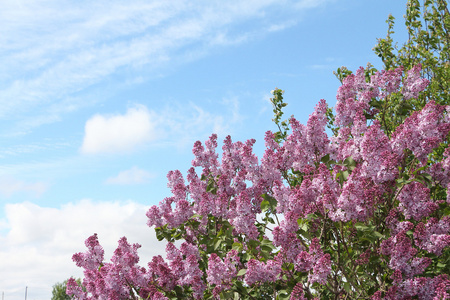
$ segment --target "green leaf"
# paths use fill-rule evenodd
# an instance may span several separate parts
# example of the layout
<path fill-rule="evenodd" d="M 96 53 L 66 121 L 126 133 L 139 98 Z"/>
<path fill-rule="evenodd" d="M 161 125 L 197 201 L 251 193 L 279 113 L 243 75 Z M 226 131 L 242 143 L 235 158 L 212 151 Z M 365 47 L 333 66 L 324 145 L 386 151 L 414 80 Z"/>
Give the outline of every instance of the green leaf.
<path fill-rule="evenodd" d="M 216 250 L 221 246 L 222 240 L 220 239 L 218 240 L 217 241 L 214 245 L 214 250 Z"/>
<path fill-rule="evenodd" d="M 237 276 L 244 276 L 246 274 L 247 270 L 248 269 L 242 269 L 238 271 Z"/>
<path fill-rule="evenodd" d="M 233 250 L 237 250 L 238 252 L 242 250 L 243 246 L 241 243 L 236 242 L 232 244 L 232 248 Z"/>
<path fill-rule="evenodd" d="M 356 165 L 356 161 L 354 161 L 352 157 L 348 157 L 344 160 L 344 164 L 349 170 L 353 171 L 355 169 Z"/>
<path fill-rule="evenodd" d="M 276 298 L 278 300 L 286 300 L 290 298 L 290 297 L 286 290 L 280 290 Z"/>
<path fill-rule="evenodd" d="M 273 248 L 267 245 L 262 245 L 261 248 L 261 250 L 268 253 L 269 254 L 272 252 Z"/>
<path fill-rule="evenodd" d="M 330 160 L 330 156 L 331 155 L 327 154 L 321 158 L 321 162 L 325 163 L 325 164 Z"/>
<path fill-rule="evenodd" d="M 261 208 L 262 212 L 263 212 L 267 211 L 270 207 L 270 202 L 267 200 L 263 200 L 261 203 Z"/>

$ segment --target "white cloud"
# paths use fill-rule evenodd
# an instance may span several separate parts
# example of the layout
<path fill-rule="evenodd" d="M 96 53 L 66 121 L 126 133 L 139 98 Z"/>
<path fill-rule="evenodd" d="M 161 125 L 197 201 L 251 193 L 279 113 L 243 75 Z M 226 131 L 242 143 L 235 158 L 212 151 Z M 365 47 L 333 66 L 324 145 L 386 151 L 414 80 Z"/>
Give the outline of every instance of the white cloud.
<path fill-rule="evenodd" d="M 10 197 L 14 194 L 19 193 L 26 193 L 35 197 L 39 197 L 46 191 L 48 187 L 46 183 L 40 182 L 35 182 L 31 183 L 20 180 L 7 176 L 0 177 L 0 194 L 6 197 Z"/>
<path fill-rule="evenodd" d="M 86 122 L 84 139 L 80 151 L 85 154 L 114 153 L 123 153 L 130 152 L 141 146 L 153 146 L 170 145 L 178 148 L 191 147 L 195 140 L 207 138 L 212 132 L 222 136 L 233 133 L 232 129 L 243 120 L 240 111 L 239 97 L 223 98 L 214 109 L 218 112 L 209 111 L 191 102 L 186 103 L 174 102 L 159 111 L 151 111 L 142 105 L 129 109 L 125 115 L 115 115 L 111 116 L 95 115 Z M 120 176 L 134 176 L 131 172 Z M 123 180 L 117 178 L 117 182 Z M 224 109 L 217 109 L 219 106 Z"/>
<path fill-rule="evenodd" d="M 127 236 L 129 243 L 138 243 L 142 245 L 139 252 L 141 258 L 140 265 L 145 267 L 154 255 L 160 255 L 164 256 L 165 243 L 157 241 L 154 231 L 146 225 L 146 206 L 132 202 L 123 203 L 115 202 L 107 202 L 95 203 L 89 200 L 83 200 L 76 203 L 65 204 L 60 208 L 52 208 L 44 207 L 28 202 L 4 205 L 6 220 L 0 220 L 0 271 L 0 290 L 5 292 L 5 299 L 17 299 L 22 298 L 27 285 L 29 299 L 50 299 L 52 287 L 56 282 L 61 282 L 71 276 L 82 277 L 82 269 L 77 267 L 71 258 L 75 252 L 85 252 L 84 239 L 97 232 L 101 245 L 105 248 L 105 260 L 110 259 L 119 239 L 123 236 Z"/>
<path fill-rule="evenodd" d="M 132 167 L 131 169 L 119 172 L 118 176 L 108 178 L 105 182 L 106 184 L 129 185 L 136 184 L 140 184 L 148 182 L 148 181 L 155 176 L 144 170 L 140 169 L 137 167 Z"/>
<path fill-rule="evenodd" d="M 90 154 L 105 153 L 120 153 L 133 151 L 137 147 L 149 141 L 153 140 L 156 136 L 154 125 L 152 122 L 150 112 L 143 106 L 136 106 L 138 107 L 128 109 L 127 113 L 123 115 L 104 116 L 99 114 L 94 116 L 85 123 L 85 134 L 81 150 L 82 153 Z"/>

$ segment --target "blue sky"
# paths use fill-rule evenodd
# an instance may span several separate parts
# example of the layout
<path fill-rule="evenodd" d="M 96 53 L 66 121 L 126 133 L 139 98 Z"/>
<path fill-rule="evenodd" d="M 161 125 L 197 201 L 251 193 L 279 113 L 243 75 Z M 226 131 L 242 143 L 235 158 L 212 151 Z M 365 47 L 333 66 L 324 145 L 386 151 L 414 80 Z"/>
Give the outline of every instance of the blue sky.
<path fill-rule="evenodd" d="M 377 38 L 386 36 L 387 27 L 385 22 L 390 12 L 397 18 L 395 39 L 400 41 L 406 38 L 403 22 L 406 1 L 310 0 L 185 1 L 181 0 L 121 1 L 98 1 L 14 0 L 0 3 L 0 217 L 0 292 L 5 292 L 5 299 L 20 299 L 28 286 L 28 299 L 50 299 L 52 284 L 82 274 L 71 260 L 72 253 L 84 250 L 83 240 L 96 231 L 110 258 L 118 239 L 125 234 L 130 241 L 142 243 L 142 266 L 154 255 L 162 253 L 164 245 L 155 242 L 154 232 L 145 225 L 145 210 L 169 195 L 165 176 L 169 170 L 178 169 L 185 174 L 193 157 L 190 149 L 196 140 L 204 141 L 214 131 L 222 141 L 229 133 L 234 141 L 255 138 L 258 157 L 262 155 L 264 131 L 275 129 L 271 121 L 270 90 L 276 87 L 285 89 L 286 117 L 293 114 L 304 123 L 318 101 L 323 98 L 333 107 L 339 83 L 331 72 L 342 65 L 354 70 L 369 63 L 380 66 L 380 60 L 371 52 Z"/>

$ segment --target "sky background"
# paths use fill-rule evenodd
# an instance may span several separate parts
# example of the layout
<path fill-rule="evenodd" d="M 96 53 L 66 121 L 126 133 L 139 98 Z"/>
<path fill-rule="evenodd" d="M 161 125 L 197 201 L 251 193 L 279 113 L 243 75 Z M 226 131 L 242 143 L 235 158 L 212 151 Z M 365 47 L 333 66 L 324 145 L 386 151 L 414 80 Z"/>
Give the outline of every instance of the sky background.
<path fill-rule="evenodd" d="M 83 272 L 71 260 L 73 253 L 85 251 L 84 239 L 96 232 L 109 260 L 120 237 L 125 235 L 131 243 L 141 243 L 141 265 L 145 266 L 152 256 L 164 253 L 165 243 L 157 242 L 153 230 L 146 226 L 145 210 L 168 196 L 166 173 L 177 168 L 185 175 L 193 158 L 191 148 L 196 140 L 205 141 L 211 133 L 217 133 L 221 141 L 229 134 L 234 141 L 256 138 L 255 153 L 261 158 L 264 148 L 264 132 L 273 130 L 270 91 L 276 87 L 285 90 L 286 118 L 292 114 L 304 124 L 319 100 L 323 98 L 333 107 L 339 82 L 331 73 L 342 65 L 354 70 L 370 62 L 380 68 L 380 61 L 372 51 L 378 37 L 386 37 L 387 27 L 385 21 L 390 13 L 396 17 L 395 41 L 406 40 L 403 22 L 406 1 L 316 0 L 255 0 L 237 1 L 195 0 L 99 1 L 69 0 L 5 0 L 0 2 L 0 290 L 6 299 L 23 299 L 28 286 L 28 299 L 50 299 L 53 285 L 72 276 L 81 277 Z"/>

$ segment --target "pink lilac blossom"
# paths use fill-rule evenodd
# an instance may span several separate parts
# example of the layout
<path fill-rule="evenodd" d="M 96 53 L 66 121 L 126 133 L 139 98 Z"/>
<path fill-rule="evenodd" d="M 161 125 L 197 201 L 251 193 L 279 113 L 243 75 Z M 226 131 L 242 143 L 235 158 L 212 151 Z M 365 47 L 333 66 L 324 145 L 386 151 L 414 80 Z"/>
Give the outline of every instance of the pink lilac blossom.
<path fill-rule="evenodd" d="M 363 115 L 356 115 L 353 119 L 353 124 L 351 128 L 345 127 L 340 127 L 337 137 L 332 137 L 332 158 L 336 160 L 343 160 L 348 157 L 352 157 L 355 161 L 359 161 L 362 159 L 361 152 L 361 144 L 363 141 L 364 135 L 368 128 L 366 120 Z"/>
<path fill-rule="evenodd" d="M 360 145 L 361 148 L 360 153 L 363 160 L 361 170 L 361 176 L 371 178 L 375 183 L 379 184 L 388 181 L 394 180 L 398 174 L 398 170 L 397 166 L 399 162 L 399 158 L 392 150 L 389 143 L 389 140 L 385 133 L 381 130 L 381 124 L 376 120 L 368 129 L 364 136 Z"/>
<path fill-rule="evenodd" d="M 206 150 L 203 146 L 200 141 L 195 142 L 193 149 L 193 153 L 195 157 L 191 164 L 195 167 L 202 167 L 204 170 L 202 175 L 209 175 L 211 172 L 214 176 L 216 170 L 218 166 L 218 154 L 214 152 L 217 147 L 217 134 L 212 134 L 209 139 L 205 142 Z"/>
<path fill-rule="evenodd" d="M 199 267 L 199 261 L 200 257 L 197 246 L 184 242 L 178 250 L 172 243 L 168 243 L 166 247 L 166 252 L 171 272 L 176 275 L 176 284 L 182 286 L 191 286 L 193 290 L 195 299 L 201 299 L 206 286 L 201 279 L 203 272 Z"/>
<path fill-rule="evenodd" d="M 398 209 L 394 208 L 389 211 L 388 217 L 387 215 L 385 222 L 387 226 L 391 231 L 389 235 L 394 236 L 396 235 L 402 231 L 406 232 L 413 229 L 414 228 L 414 224 L 408 221 L 399 221 L 400 213 Z"/>
<path fill-rule="evenodd" d="M 325 284 L 327 282 L 327 278 L 328 276 L 331 272 L 331 263 L 330 254 L 326 253 L 328 254 L 323 255 L 314 265 L 312 275 L 311 272 L 308 276 L 308 282 L 312 284 L 312 283 L 317 282 L 321 284 Z"/>
<path fill-rule="evenodd" d="M 415 257 L 418 251 L 412 245 L 411 239 L 407 236 L 405 231 L 401 231 L 401 232 L 394 236 L 392 236 L 386 240 L 383 241 L 380 246 L 380 250 L 381 254 L 385 255 L 390 256 L 389 267 L 394 270 L 398 270 L 402 272 L 407 278 L 411 278 L 418 274 L 422 274 L 429 265 L 431 263 L 431 259 L 427 257 Z"/>
<path fill-rule="evenodd" d="M 446 187 L 449 185 L 450 181 L 450 148 L 446 148 L 443 154 L 443 160 L 435 163 L 433 164 L 427 169 L 427 173 L 431 175 L 433 179 L 441 185 L 441 186 Z M 447 203 L 450 203 L 447 198 Z"/>
<path fill-rule="evenodd" d="M 342 86 L 338 88 L 337 96 L 335 125 L 342 127 L 348 126 L 354 123 L 357 118 L 361 118 L 364 112 L 371 114 L 375 112 L 370 109 L 369 102 L 374 98 L 378 97 L 382 99 L 397 91 L 400 85 L 402 78 L 402 73 L 403 69 L 399 68 L 392 70 L 377 72 L 371 76 L 369 82 L 366 81 L 365 71 L 361 66 L 356 72 L 356 74 L 351 74 L 344 79 Z"/>
<path fill-rule="evenodd" d="M 165 262 L 163 258 L 159 255 L 153 257 L 151 262 L 148 263 L 148 273 L 149 277 L 156 281 L 160 287 L 169 290 L 173 289 L 175 286 L 177 277 L 175 273 L 173 273 L 170 267 L 167 262 Z"/>
<path fill-rule="evenodd" d="M 313 192 L 314 198 L 312 202 L 313 207 L 309 211 L 318 211 L 325 216 L 327 210 L 329 215 L 334 212 L 337 207 L 337 201 L 342 189 L 338 182 L 335 180 L 335 176 L 329 171 L 324 163 L 319 164 L 315 174 L 314 175 L 311 183 L 310 188 Z"/>
<path fill-rule="evenodd" d="M 68 285 L 68 291 L 77 299 L 123 299 L 137 292 L 131 286 L 147 286 L 147 273 L 145 269 L 138 266 L 139 257 L 136 250 L 141 246 L 137 244 L 130 245 L 125 238 L 120 238 L 118 247 L 115 251 L 110 263 L 103 263 L 103 250 L 100 245 L 96 233 L 85 241 L 88 249 L 87 253 L 76 253 L 73 258 L 77 265 L 84 268 L 84 276 L 83 285 L 86 289 L 85 293 L 71 280 Z"/>
<path fill-rule="evenodd" d="M 397 127 L 391 138 L 391 147 L 401 158 L 404 154 L 404 149 L 410 149 L 413 153 L 423 164 L 426 163 L 428 154 L 442 142 L 445 140 L 450 130 L 450 124 L 446 122 L 444 117 L 445 107 L 437 104 L 433 101 L 429 101 L 421 111 L 416 111 L 404 121 L 405 122 Z"/>
<path fill-rule="evenodd" d="M 385 98 L 386 96 L 395 92 L 398 90 L 402 81 L 402 76 L 403 68 L 399 67 L 393 70 L 383 70 L 377 73 L 372 76 L 371 80 L 376 80 L 378 86 L 381 90 L 380 95 L 381 98 Z"/>
<path fill-rule="evenodd" d="M 223 261 L 216 253 L 212 253 L 208 259 L 207 282 L 211 285 L 215 285 L 213 293 L 217 299 L 220 299 L 219 293 L 227 288 L 231 287 L 231 280 L 235 277 L 237 273 L 237 269 L 240 264 L 240 260 L 238 256 L 238 252 L 234 250 L 229 251 Z"/>
<path fill-rule="evenodd" d="M 295 262 L 295 266 L 294 264 L 295 270 L 296 270 L 300 272 L 307 272 L 312 269 L 313 265 L 313 258 L 309 253 L 305 251 L 301 251 L 297 256 Z"/>
<path fill-rule="evenodd" d="M 396 292 L 397 299 L 405 299 L 408 297 L 416 297 L 421 300 L 434 300 L 447 299 L 448 295 L 446 291 L 450 285 L 450 281 L 447 275 L 440 275 L 433 278 L 424 277 L 420 277 L 408 279 L 401 283 L 398 288 Z"/>
<path fill-rule="evenodd" d="M 430 200 L 430 190 L 418 182 L 413 182 L 404 186 L 399 195 L 398 194 L 398 199 L 400 203 L 399 206 L 400 212 L 401 210 L 406 219 L 413 219 L 419 221 L 423 218 L 428 216 L 434 211 L 438 208 L 438 205 Z"/>
<path fill-rule="evenodd" d="M 310 115 L 306 126 L 299 123 L 295 118 L 291 118 L 290 122 L 292 129 L 292 134 L 287 137 L 286 141 L 283 145 L 284 151 L 284 159 L 290 162 L 287 166 L 291 165 L 296 170 L 301 170 L 310 163 L 319 162 L 322 157 L 329 152 L 329 140 L 325 130 L 327 122 L 326 112 L 327 108 L 326 102 L 322 99 L 316 106 L 314 112 Z"/>
<path fill-rule="evenodd" d="M 85 244 L 89 251 L 85 253 L 78 253 L 74 254 L 72 259 L 75 261 L 77 266 L 83 268 L 87 270 L 94 270 L 98 269 L 101 265 L 103 261 L 104 257 L 104 251 L 99 243 L 97 234 L 95 234 L 86 239 Z"/>
<path fill-rule="evenodd" d="M 308 299 L 304 296 L 303 287 L 302 283 L 298 282 L 294 287 L 292 292 L 290 296 L 290 300 L 306 300 Z"/>
<path fill-rule="evenodd" d="M 419 92 L 423 91 L 429 85 L 429 80 L 422 78 L 420 72 L 423 67 L 419 64 L 407 71 L 407 77 L 403 80 L 403 84 L 402 93 L 405 100 L 418 97 Z"/>
<path fill-rule="evenodd" d="M 256 239 L 258 235 L 258 231 L 255 225 L 256 219 L 256 213 L 252 210 L 252 206 L 251 199 L 245 191 L 238 196 L 236 203 L 236 212 L 237 216 L 229 222 L 234 226 L 236 231 L 240 234 L 244 234 L 251 239 Z"/>
<path fill-rule="evenodd" d="M 364 221 L 373 214 L 374 206 L 381 197 L 383 191 L 382 186 L 374 184 L 371 179 L 367 179 L 361 176 L 361 170 L 358 165 L 352 172 L 344 184 L 342 191 L 337 201 L 337 210 L 333 212 L 330 212 L 330 219 L 337 221 L 344 221 L 355 220 Z"/>
<path fill-rule="evenodd" d="M 367 107 L 367 103 L 363 102 L 355 101 L 359 91 L 364 90 L 366 85 L 364 73 L 361 67 L 357 72 L 346 77 L 343 81 L 342 85 L 338 89 L 337 93 L 336 114 L 335 124 L 339 126 L 346 126 L 350 125 L 353 121 L 356 115 L 362 114 L 363 110 Z"/>
<path fill-rule="evenodd" d="M 282 268 L 280 263 L 273 260 L 269 260 L 265 263 L 254 259 L 250 259 L 247 264 L 247 270 L 244 279 L 245 283 L 251 286 L 252 285 L 257 283 L 272 282 L 276 281 L 278 276 L 281 272 Z"/>
<path fill-rule="evenodd" d="M 426 225 L 421 222 L 417 225 L 414 232 L 414 236 L 415 244 L 421 249 L 425 250 L 438 256 L 440 256 L 444 248 L 450 246 L 450 216 L 445 216 L 439 221 L 435 218 L 430 218 Z"/>
<path fill-rule="evenodd" d="M 284 151 L 284 147 L 275 142 L 275 134 L 270 131 L 266 131 L 264 140 L 266 148 L 263 156 L 261 162 L 260 170 L 264 174 L 265 178 L 268 178 L 271 182 L 278 181 L 282 180 L 281 172 L 288 170 L 290 167 L 289 163 L 285 160 L 283 155 Z"/>
<path fill-rule="evenodd" d="M 297 255 L 294 263 L 294 267 L 296 271 L 303 272 L 308 272 L 312 270 L 308 275 L 308 282 L 312 284 L 312 283 L 317 282 L 324 285 L 327 280 L 327 276 L 331 273 L 331 258 L 329 254 L 324 254 L 322 250 L 318 239 L 314 238 L 311 242 L 309 249 L 310 252 L 302 251 Z"/>
<path fill-rule="evenodd" d="M 285 214 L 285 219 L 280 222 L 280 225 L 275 227 L 272 232 L 273 236 L 273 245 L 277 247 L 281 247 L 280 251 L 280 255 L 282 255 L 286 262 L 294 262 L 296 257 L 301 251 L 305 250 L 305 248 L 301 242 L 297 237 L 296 232 L 298 229 L 298 224 L 297 222 L 298 216 L 291 212 Z"/>
<path fill-rule="evenodd" d="M 87 292 L 85 292 L 83 291 L 81 286 L 79 286 L 75 279 L 71 277 L 68 281 L 67 284 L 66 290 L 66 294 L 71 295 L 76 299 L 87 299 Z"/>

